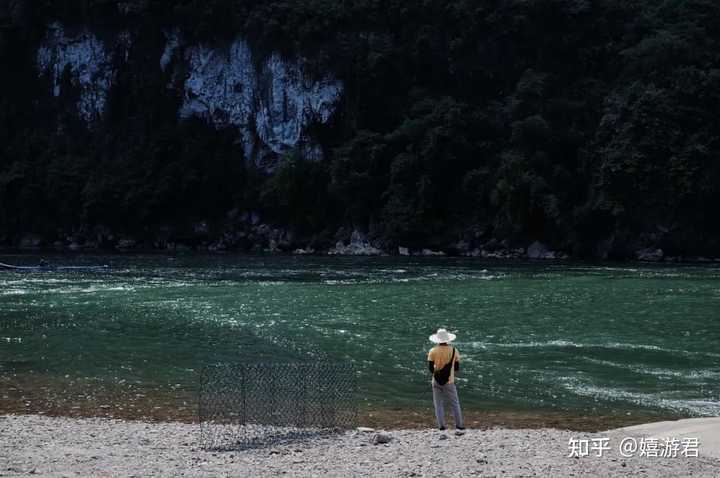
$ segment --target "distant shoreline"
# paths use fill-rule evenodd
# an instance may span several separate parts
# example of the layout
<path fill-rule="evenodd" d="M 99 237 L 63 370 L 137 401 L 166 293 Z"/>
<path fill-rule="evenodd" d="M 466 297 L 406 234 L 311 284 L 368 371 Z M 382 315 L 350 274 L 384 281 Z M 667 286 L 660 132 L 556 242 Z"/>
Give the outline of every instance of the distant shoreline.
<path fill-rule="evenodd" d="M 346 254 L 322 252 L 303 253 L 276 251 L 260 251 L 187 249 L 173 250 L 148 248 L 128 249 L 86 249 L 28 248 L 24 249 L 0 246 L 0 256 L 19 257 L 51 257 L 55 256 L 70 257 L 83 257 L 110 256 L 125 257 L 143 255 L 161 257 L 221 257 L 225 256 L 248 257 L 292 257 L 358 259 L 385 259 L 408 260 L 412 259 L 435 260 L 451 259 L 456 260 L 468 260 L 480 263 L 497 264 L 571 264 L 597 265 L 628 264 L 651 265 L 720 265 L 720 257 L 688 256 L 666 256 L 660 259 L 652 260 L 632 258 L 618 259 L 583 258 L 571 256 L 535 259 L 522 256 L 486 257 L 464 254 L 393 254 L 384 252 L 375 254 Z"/>

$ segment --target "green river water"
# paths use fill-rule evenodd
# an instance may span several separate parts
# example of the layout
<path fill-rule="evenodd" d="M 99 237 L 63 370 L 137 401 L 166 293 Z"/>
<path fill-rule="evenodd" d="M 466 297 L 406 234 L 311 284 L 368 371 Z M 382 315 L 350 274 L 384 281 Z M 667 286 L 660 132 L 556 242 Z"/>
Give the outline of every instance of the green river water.
<path fill-rule="evenodd" d="M 720 265 L 666 265 L 510 264 L 446 258 L 356 258 L 319 257 L 118 255 L 114 256 L 50 256 L 53 264 L 113 264 L 109 273 L 0 272 L 0 375 L 6 387 L 33 384 L 46 395 L 59 400 L 80 382 L 99 388 L 128 389 L 144 393 L 155 390 L 192 395 L 197 387 L 197 373 L 205 363 L 279 361 L 303 359 L 352 360 L 356 365 L 362 400 L 370 407 L 424 407 L 430 399 L 426 357 L 429 335 L 441 325 L 457 333 L 462 362 L 459 390 L 465 408 L 613 414 L 639 412 L 663 415 L 696 416 L 720 414 Z M 4 255 L 0 262 L 36 264 L 37 256 Z M 0 389 L 6 407 L 18 397 Z M 26 389 L 22 400 L 36 397 Z"/>

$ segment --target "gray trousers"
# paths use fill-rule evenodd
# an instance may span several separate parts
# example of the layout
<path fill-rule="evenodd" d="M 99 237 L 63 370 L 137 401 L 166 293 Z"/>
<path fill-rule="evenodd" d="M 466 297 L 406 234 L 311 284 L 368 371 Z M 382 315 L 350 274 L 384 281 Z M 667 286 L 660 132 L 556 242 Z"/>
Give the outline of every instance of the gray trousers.
<path fill-rule="evenodd" d="M 456 387 L 454 383 L 450 383 L 443 385 L 437 385 L 433 379 L 432 386 L 434 407 L 438 425 L 440 427 L 445 427 L 445 415 L 444 402 L 448 401 L 450 405 L 456 428 L 463 428 L 464 424 L 460 405 Z"/>

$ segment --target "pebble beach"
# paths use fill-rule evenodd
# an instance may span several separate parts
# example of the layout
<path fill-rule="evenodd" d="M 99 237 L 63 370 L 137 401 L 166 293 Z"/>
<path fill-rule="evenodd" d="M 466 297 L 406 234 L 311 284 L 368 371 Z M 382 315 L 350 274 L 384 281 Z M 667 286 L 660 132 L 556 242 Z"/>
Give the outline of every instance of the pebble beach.
<path fill-rule="evenodd" d="M 623 437 L 647 434 L 641 426 L 593 434 L 553 429 L 511 429 L 499 428 L 468 430 L 458 437 L 453 430 L 442 432 L 434 429 L 386 430 L 359 429 L 323 438 L 244 450 L 207 451 L 200 448 L 198 424 L 128 421 L 100 418 L 75 418 L 34 415 L 2 415 L 0 419 L 0 476 L 97 477 L 222 477 L 226 476 L 357 477 L 513 476 L 592 477 L 636 476 L 659 477 L 720 477 L 720 457 L 715 449 L 704 449 L 702 439 L 697 457 L 678 456 L 674 458 L 639 456 L 621 457 L 617 446 Z M 569 441 L 605 437 L 609 439 L 610 450 L 599 457 L 592 453 L 579 457 L 570 457 Z M 691 433 L 719 429 L 715 422 L 699 421 L 680 429 Z M 672 425 L 652 429 L 660 435 L 673 432 Z"/>

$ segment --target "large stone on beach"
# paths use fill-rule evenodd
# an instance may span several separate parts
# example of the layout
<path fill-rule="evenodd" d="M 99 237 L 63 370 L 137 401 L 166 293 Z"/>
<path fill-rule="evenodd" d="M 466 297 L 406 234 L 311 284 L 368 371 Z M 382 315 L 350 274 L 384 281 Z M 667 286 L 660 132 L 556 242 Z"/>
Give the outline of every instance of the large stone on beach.
<path fill-rule="evenodd" d="M 374 435 L 372 439 L 372 444 L 374 445 L 383 444 L 391 442 L 393 438 L 390 434 L 382 432 L 379 432 Z"/>

